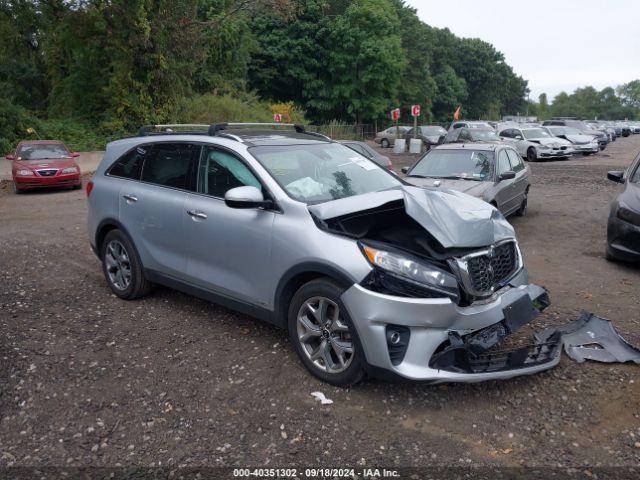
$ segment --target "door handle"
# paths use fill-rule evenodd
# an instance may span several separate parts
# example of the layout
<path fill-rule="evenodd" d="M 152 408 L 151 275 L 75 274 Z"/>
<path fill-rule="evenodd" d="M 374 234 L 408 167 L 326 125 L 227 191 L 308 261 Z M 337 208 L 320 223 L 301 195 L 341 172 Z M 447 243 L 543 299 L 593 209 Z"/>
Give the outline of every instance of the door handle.
<path fill-rule="evenodd" d="M 207 215 L 204 212 L 192 210 L 188 210 L 187 212 L 191 217 L 195 219 L 199 219 L 203 220 L 207 219 Z"/>
<path fill-rule="evenodd" d="M 139 201 L 137 200 L 139 199 L 135 196 L 130 194 L 126 194 L 122 196 L 128 201 L 126 202 L 131 203 Z"/>

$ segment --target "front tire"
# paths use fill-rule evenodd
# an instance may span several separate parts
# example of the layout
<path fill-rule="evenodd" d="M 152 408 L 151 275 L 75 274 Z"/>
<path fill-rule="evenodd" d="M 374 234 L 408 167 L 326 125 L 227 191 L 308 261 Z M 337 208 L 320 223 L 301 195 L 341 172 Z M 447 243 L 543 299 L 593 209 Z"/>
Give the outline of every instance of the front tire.
<path fill-rule="evenodd" d="M 13 190 L 14 194 L 22 194 L 23 192 L 23 190 L 19 189 L 17 186 L 17 182 L 14 181 L 13 184 Z"/>
<path fill-rule="evenodd" d="M 536 150 L 532 147 L 527 150 L 527 160 L 530 162 L 537 162 L 538 160 Z"/>
<path fill-rule="evenodd" d="M 388 139 L 384 138 L 381 141 L 381 147 L 384 148 L 388 148 L 390 147 L 390 143 Z"/>
<path fill-rule="evenodd" d="M 126 234 L 120 230 L 116 229 L 109 232 L 102 243 L 101 256 L 105 278 L 113 293 L 122 299 L 131 300 L 145 296 L 150 292 L 152 285 L 144 276 L 142 264 L 132 242 Z"/>
<path fill-rule="evenodd" d="M 356 384 L 364 378 L 364 357 L 354 328 L 348 313 L 341 300 L 344 289 L 329 279 L 323 278 L 311 281 L 300 288 L 294 295 L 289 305 L 288 318 L 288 328 L 290 339 L 301 361 L 314 376 L 330 384 L 342 387 L 348 387 Z"/>

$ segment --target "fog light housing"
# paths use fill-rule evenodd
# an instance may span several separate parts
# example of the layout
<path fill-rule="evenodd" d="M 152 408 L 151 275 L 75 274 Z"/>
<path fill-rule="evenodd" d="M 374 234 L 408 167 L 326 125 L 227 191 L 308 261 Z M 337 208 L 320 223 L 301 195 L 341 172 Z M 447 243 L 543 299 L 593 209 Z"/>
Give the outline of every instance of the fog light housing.
<path fill-rule="evenodd" d="M 407 326 L 391 325 L 386 325 L 386 337 L 389 354 L 392 365 L 397 366 L 403 361 L 408 347 L 410 336 L 410 330 Z"/>

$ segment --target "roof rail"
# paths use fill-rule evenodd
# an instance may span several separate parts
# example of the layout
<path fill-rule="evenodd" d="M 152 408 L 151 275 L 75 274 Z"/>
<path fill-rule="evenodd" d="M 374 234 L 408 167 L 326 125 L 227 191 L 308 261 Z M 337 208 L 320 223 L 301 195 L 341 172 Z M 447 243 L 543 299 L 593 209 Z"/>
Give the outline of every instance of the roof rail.
<path fill-rule="evenodd" d="M 177 134 L 193 134 L 226 137 L 241 142 L 243 141 L 240 137 L 227 131 L 231 127 L 236 127 L 240 128 L 247 127 L 292 127 L 297 133 L 301 133 L 330 140 L 329 137 L 320 133 L 307 131 L 304 125 L 300 124 L 286 123 L 218 123 L 216 124 L 168 124 L 146 125 L 142 126 L 138 131 L 138 136 Z M 184 129 L 200 129 L 197 131 L 193 131 L 185 132 Z"/>
<path fill-rule="evenodd" d="M 308 133 L 305 128 L 303 124 L 281 123 L 217 123 L 219 124 L 214 124 L 209 127 L 209 135 L 216 135 L 219 131 L 225 130 L 229 127 L 292 127 L 298 133 Z"/>
<path fill-rule="evenodd" d="M 162 132 L 156 132 L 159 133 L 176 133 L 171 129 L 180 128 L 180 129 L 187 128 L 200 128 L 205 129 L 209 128 L 209 124 L 157 124 L 155 125 L 145 125 L 140 128 L 138 132 L 138 136 L 146 136 L 153 133 L 152 130 L 165 130 Z"/>

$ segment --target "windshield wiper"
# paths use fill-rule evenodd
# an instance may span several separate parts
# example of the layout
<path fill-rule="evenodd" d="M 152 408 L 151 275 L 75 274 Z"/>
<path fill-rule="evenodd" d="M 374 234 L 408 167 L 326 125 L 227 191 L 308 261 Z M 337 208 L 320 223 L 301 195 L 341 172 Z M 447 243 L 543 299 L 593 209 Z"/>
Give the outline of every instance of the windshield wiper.
<path fill-rule="evenodd" d="M 462 180 L 468 180 L 475 181 L 479 180 L 471 177 L 456 176 L 450 175 L 452 176 L 445 176 L 431 177 L 434 178 L 443 179 Z"/>
<path fill-rule="evenodd" d="M 428 176 L 417 174 L 409 174 L 405 176 L 407 177 L 411 177 L 422 178 L 433 178 L 435 177 Z"/>

